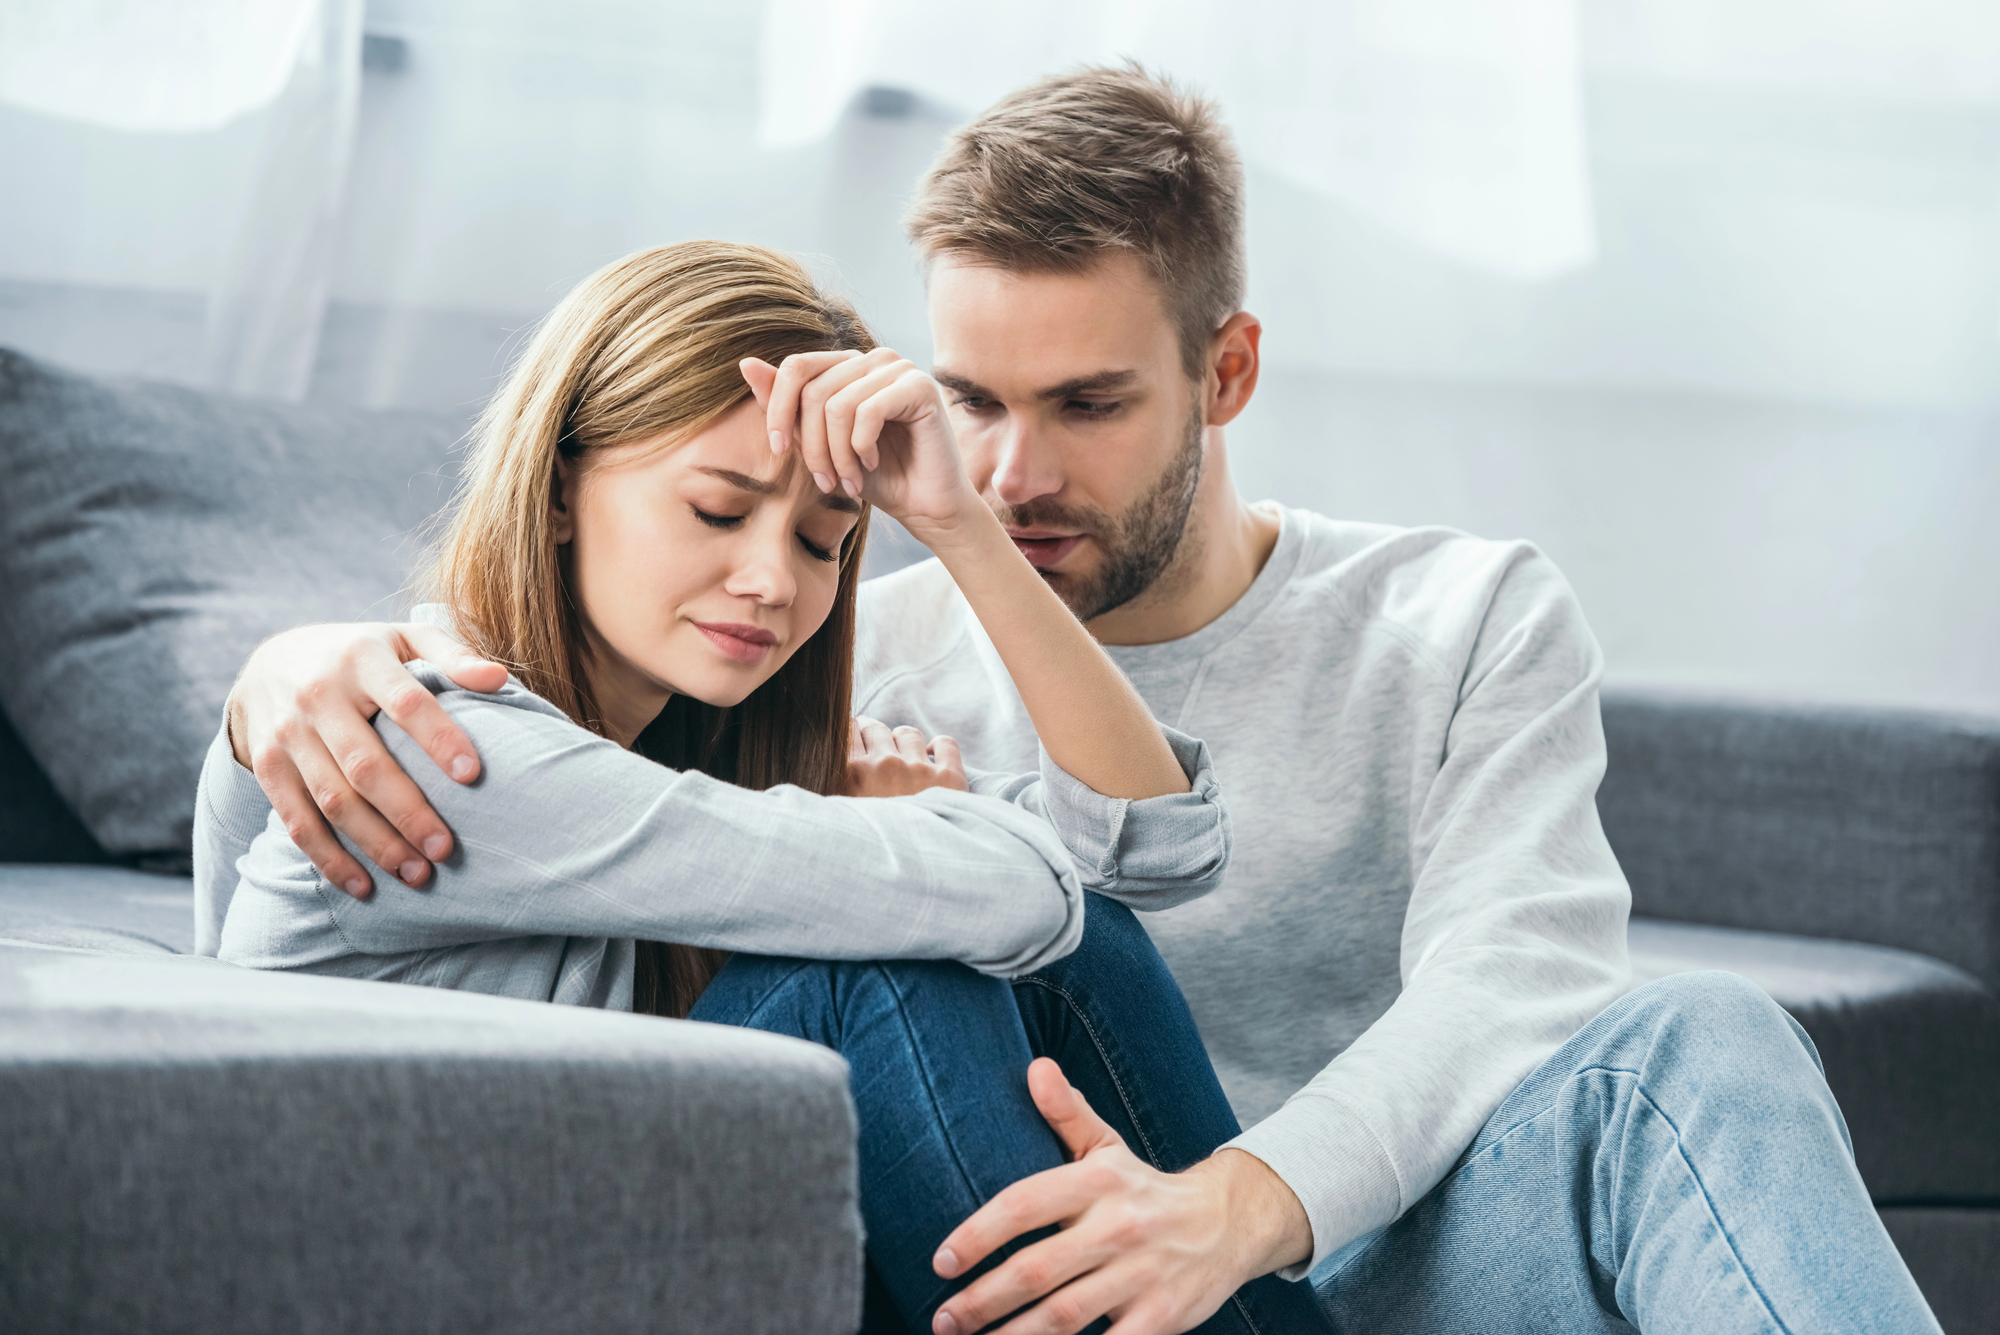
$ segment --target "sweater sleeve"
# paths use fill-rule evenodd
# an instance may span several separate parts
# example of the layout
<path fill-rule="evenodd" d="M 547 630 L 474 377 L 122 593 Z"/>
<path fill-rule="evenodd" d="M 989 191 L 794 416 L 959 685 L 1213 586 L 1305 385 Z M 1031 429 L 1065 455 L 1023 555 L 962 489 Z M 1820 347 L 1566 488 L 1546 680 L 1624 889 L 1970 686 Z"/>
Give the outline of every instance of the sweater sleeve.
<path fill-rule="evenodd" d="M 1022 775 L 968 774 L 973 792 L 1000 797 L 1048 821 L 1071 855 L 1085 889 L 1116 899 L 1139 911 L 1158 911 L 1202 897 L 1220 885 L 1229 860 L 1232 832 L 1206 744 L 1163 725 L 1162 731 L 1190 784 L 1189 792 L 1136 800 L 1106 798 L 1072 776 L 1041 751 L 1039 773 Z"/>
<path fill-rule="evenodd" d="M 455 833 L 456 850 L 420 890 L 377 874 L 372 898 L 358 902 L 326 885 L 242 783 L 210 782 L 201 818 L 222 833 L 266 822 L 240 859 L 240 880 L 219 937 L 220 956 L 260 967 L 295 967 L 344 954 L 382 955 L 541 935 L 666 939 L 734 951 L 831 959 L 902 958 L 952 959 L 1003 977 L 1030 971 L 1073 950 L 1083 928 L 1082 884 L 1063 845 L 1046 822 L 1008 803 L 942 789 L 893 800 L 832 799 L 787 785 L 759 792 L 655 764 L 586 731 L 516 684 L 493 696 L 463 691 L 426 664 L 411 667 L 477 747 L 483 762 L 481 779 L 469 787 L 447 780 L 403 731 L 381 715 L 375 724 L 386 745 Z M 212 880 L 226 881 L 220 837 L 217 855 L 203 869 Z"/>
<path fill-rule="evenodd" d="M 1601 656 L 1573 596 L 1551 563 L 1523 544 L 1496 583 L 1465 661 L 1442 753 L 1411 777 L 1420 790 L 1411 842 L 1412 889 L 1401 940 L 1402 991 L 1384 1014 L 1278 1111 L 1230 1143 L 1264 1160 L 1293 1190 L 1307 1210 L 1314 1233 L 1312 1260 L 1280 1273 L 1296 1279 L 1348 1242 L 1397 1218 L 1435 1185 L 1515 1086 L 1630 984 L 1625 938 L 1630 893 L 1598 821 L 1594 798 L 1606 761 L 1598 701 Z"/>

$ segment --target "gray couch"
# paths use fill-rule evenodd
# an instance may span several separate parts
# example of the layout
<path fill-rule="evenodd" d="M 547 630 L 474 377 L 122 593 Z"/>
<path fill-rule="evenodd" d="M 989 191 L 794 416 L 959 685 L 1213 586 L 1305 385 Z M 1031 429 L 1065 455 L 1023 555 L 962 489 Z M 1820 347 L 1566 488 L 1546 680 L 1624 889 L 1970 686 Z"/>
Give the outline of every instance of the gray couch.
<path fill-rule="evenodd" d="M 186 837 L 194 772 L 232 669 L 261 634 L 300 619 L 359 615 L 392 602 L 411 552 L 403 540 L 449 485 L 455 421 L 281 410 L 160 387 L 95 383 L 0 352 L 0 1088 L 0 1331 L 426 1330 L 851 1330 L 859 1318 L 860 1260 L 851 1117 L 839 1062 L 819 1049 L 762 1035 L 386 985 L 254 974 L 193 957 Z M 1604 704 L 1612 760 L 1599 805 L 1637 897 L 1632 946 L 1641 973 L 1728 967 L 1764 985 L 1816 1038 L 1884 1220 L 1952 1335 L 2000 1327 L 2000 720 L 1825 711 L 1612 694 Z"/>

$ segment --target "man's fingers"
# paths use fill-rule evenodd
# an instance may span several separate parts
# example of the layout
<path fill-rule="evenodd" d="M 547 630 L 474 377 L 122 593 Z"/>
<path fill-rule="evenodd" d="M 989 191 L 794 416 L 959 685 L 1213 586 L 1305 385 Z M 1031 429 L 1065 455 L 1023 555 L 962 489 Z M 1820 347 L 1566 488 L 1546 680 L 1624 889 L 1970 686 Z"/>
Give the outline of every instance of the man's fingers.
<path fill-rule="evenodd" d="M 1006 1335 L 1044 1335 L 1045 1331 L 1072 1335 L 1114 1305 L 1117 1296 L 1092 1273 L 1112 1255 L 1110 1248 L 1082 1248 L 1067 1230 L 1027 1247 L 941 1305 L 939 1316 L 949 1316 L 953 1329 L 963 1332 L 980 1331 L 1011 1313 L 1035 1305 L 998 1330 Z M 934 1331 L 943 1325 L 934 1319 Z"/>
<path fill-rule="evenodd" d="M 1122 1139 L 1090 1106 L 1080 1091 L 1071 1086 L 1054 1060 L 1044 1057 L 1033 1060 L 1028 1070 L 1029 1089 L 1038 1109 L 1058 1135 L 1074 1160 L 1090 1151 L 1108 1145 L 1123 1145 Z"/>
<path fill-rule="evenodd" d="M 257 758 L 252 771 L 271 801 L 290 838 L 329 882 L 356 898 L 365 898 L 372 892 L 372 882 L 362 865 L 338 842 L 315 803 L 303 777 L 282 750 L 270 749 Z"/>
<path fill-rule="evenodd" d="M 941 767 L 952 771 L 964 778 L 964 767 L 959 745 L 953 737 L 940 735 L 930 742 L 930 751 L 935 763 Z"/>
<path fill-rule="evenodd" d="M 1104 1175 L 1088 1165 L 1069 1164 L 1029 1176 L 1004 1189 L 950 1233 L 934 1255 L 934 1270 L 943 1278 L 953 1278 L 971 1269 L 1003 1244 L 1024 1233 L 1067 1220 L 1104 1194 L 1106 1186 Z"/>
<path fill-rule="evenodd" d="M 439 627 L 410 623 L 398 627 L 397 631 L 410 657 L 420 657 L 436 666 L 460 687 L 482 693 L 496 693 L 505 683 L 508 671 L 503 665 L 477 655 L 446 631 Z"/>

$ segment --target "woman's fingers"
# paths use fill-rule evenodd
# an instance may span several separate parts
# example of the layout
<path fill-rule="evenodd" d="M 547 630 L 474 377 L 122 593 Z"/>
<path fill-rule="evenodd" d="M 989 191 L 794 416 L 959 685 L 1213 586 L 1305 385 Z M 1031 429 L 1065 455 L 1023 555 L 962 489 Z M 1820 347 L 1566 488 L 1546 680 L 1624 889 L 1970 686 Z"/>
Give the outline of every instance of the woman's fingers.
<path fill-rule="evenodd" d="M 781 363 L 767 407 L 767 424 L 774 453 L 795 445 L 817 481 L 824 480 L 822 491 L 829 491 L 837 485 L 824 451 L 824 426 L 820 413 L 826 396 L 861 370 L 841 371 L 862 359 L 862 354 L 847 349 L 841 352 L 794 354 Z M 823 384 L 829 375 L 836 377 L 831 389 Z"/>
<path fill-rule="evenodd" d="M 874 755 L 894 752 L 896 748 L 890 729 L 879 721 L 862 715 L 855 720 L 863 755 Z"/>
<path fill-rule="evenodd" d="M 822 491 L 829 492 L 838 487 L 851 496 L 858 496 L 865 477 L 853 456 L 848 438 L 851 430 L 851 411 L 844 419 L 837 416 L 836 403 L 847 404 L 857 385 L 875 383 L 883 366 L 897 355 L 883 348 L 827 368 L 802 390 L 800 408 L 800 450 Z"/>
<path fill-rule="evenodd" d="M 767 431 L 774 454 L 781 454 L 793 444 L 799 410 L 800 396 L 805 386 L 830 366 L 861 356 L 857 350 L 834 351 L 790 355 L 781 363 L 765 398 Z"/>
<path fill-rule="evenodd" d="M 272 796 L 291 839 L 333 883 L 359 898 L 368 892 L 367 878 L 325 826 L 332 825 L 380 866 L 407 884 L 417 886 L 429 879 L 430 865 L 369 802 L 355 790 L 331 747 L 357 752 L 371 742 L 379 749 L 381 740 L 364 723 L 356 733 L 339 727 L 315 732 L 295 724 L 264 746 L 253 745 L 253 770 L 268 793 L 267 775 L 282 779 L 288 768 L 302 781 L 310 811 L 284 810 Z"/>
<path fill-rule="evenodd" d="M 824 411 L 830 459 L 849 495 L 858 496 L 867 473 L 875 466 L 857 447 L 858 419 L 869 424 L 868 444 L 871 452 L 884 420 L 903 411 L 903 401 L 908 394 L 898 394 L 898 387 L 909 364 L 890 353 L 867 372 L 828 397 Z"/>
<path fill-rule="evenodd" d="M 933 759 L 938 766 L 955 774 L 962 782 L 965 778 L 965 771 L 959 744 L 949 735 L 941 735 L 931 740 L 930 748 Z"/>

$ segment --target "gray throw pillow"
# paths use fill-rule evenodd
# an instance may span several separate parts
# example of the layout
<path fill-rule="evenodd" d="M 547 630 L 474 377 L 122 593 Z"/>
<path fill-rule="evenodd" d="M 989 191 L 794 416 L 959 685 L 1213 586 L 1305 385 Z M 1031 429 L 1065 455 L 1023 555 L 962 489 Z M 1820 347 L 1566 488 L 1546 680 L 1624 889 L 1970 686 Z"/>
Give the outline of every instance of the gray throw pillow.
<path fill-rule="evenodd" d="M 183 855 L 189 850 L 196 778 L 233 677 L 253 647 L 277 630 L 314 621 L 393 617 L 406 607 L 405 584 L 421 550 L 421 527 L 450 497 L 466 415 L 363 412 L 254 402 L 177 386 L 85 378 L 0 348 L 0 704 L 34 758 L 103 848 L 113 855 Z"/>

